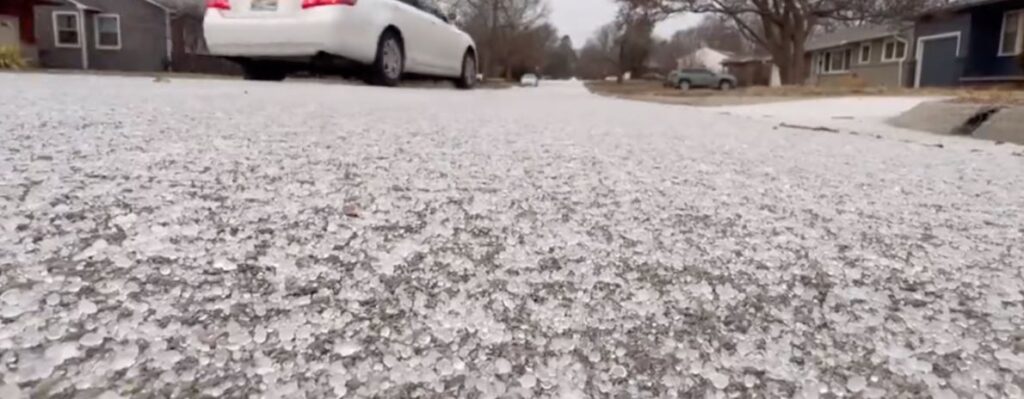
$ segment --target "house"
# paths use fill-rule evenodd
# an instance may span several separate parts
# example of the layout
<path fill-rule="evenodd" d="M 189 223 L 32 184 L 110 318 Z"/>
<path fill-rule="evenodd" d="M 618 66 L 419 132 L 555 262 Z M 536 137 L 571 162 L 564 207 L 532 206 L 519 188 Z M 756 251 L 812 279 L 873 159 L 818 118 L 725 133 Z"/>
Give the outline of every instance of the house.
<path fill-rule="evenodd" d="M 49 0 L 2 0 L 0 4 L 0 47 L 11 47 L 19 49 L 22 56 L 29 64 L 36 64 L 38 57 L 33 8 L 38 5 L 59 4 Z"/>
<path fill-rule="evenodd" d="M 677 69 L 693 68 L 702 68 L 710 70 L 714 72 L 721 72 L 725 70 L 722 63 L 734 55 L 727 52 L 710 48 L 711 47 L 703 46 L 690 54 L 677 59 Z"/>
<path fill-rule="evenodd" d="M 965 0 L 948 7 L 936 9 L 918 17 L 915 24 L 916 40 L 916 78 L 913 83 L 915 87 L 946 86 L 969 84 L 1024 82 L 1024 74 L 1018 60 L 1024 46 L 1024 0 Z"/>
<path fill-rule="evenodd" d="M 912 64 L 908 61 L 913 41 L 913 28 L 906 24 L 853 27 L 812 37 L 806 46 L 810 68 L 808 83 L 819 85 L 837 85 L 856 84 L 870 86 L 903 87 L 912 83 L 913 73 Z"/>
<path fill-rule="evenodd" d="M 770 56 L 750 56 L 748 57 L 732 57 L 722 62 L 722 65 L 727 73 L 736 77 L 738 86 L 771 86 L 773 70 L 775 67 Z"/>
<path fill-rule="evenodd" d="M 154 0 L 60 0 L 59 4 L 39 5 L 35 7 L 35 33 L 37 41 L 40 67 L 59 68 L 133 71 L 162 71 L 167 69 L 172 61 L 171 24 L 172 11 Z"/>

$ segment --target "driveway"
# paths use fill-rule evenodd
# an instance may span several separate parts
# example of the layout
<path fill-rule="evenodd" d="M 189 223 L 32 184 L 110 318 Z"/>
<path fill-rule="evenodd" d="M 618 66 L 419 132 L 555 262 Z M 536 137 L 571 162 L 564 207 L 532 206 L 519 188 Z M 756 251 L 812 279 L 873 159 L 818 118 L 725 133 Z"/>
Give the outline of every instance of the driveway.
<path fill-rule="evenodd" d="M 0 397 L 119 397 L 736 397 L 1020 397 L 1024 383 L 1024 158 L 991 143 L 892 139 L 876 124 L 870 134 L 830 133 L 778 127 L 778 121 L 698 109 L 611 99 L 588 94 L 579 84 L 546 84 L 538 89 L 476 90 L 386 89 L 296 81 L 274 84 L 232 81 L 0 74 L 0 319 Z"/>

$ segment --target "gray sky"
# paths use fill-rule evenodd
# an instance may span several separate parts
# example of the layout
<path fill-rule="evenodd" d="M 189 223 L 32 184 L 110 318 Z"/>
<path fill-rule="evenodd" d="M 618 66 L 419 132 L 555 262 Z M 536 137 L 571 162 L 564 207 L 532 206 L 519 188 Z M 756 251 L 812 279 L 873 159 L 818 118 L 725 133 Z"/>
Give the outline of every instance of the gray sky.
<path fill-rule="evenodd" d="M 612 0 L 549 0 L 551 11 L 550 19 L 559 30 L 561 34 L 569 34 L 572 38 L 575 47 L 582 47 L 587 39 L 602 25 L 614 19 L 616 8 Z M 656 27 L 655 34 L 664 37 L 668 37 L 677 30 L 693 25 L 701 17 L 690 14 L 678 16 L 663 22 Z"/>

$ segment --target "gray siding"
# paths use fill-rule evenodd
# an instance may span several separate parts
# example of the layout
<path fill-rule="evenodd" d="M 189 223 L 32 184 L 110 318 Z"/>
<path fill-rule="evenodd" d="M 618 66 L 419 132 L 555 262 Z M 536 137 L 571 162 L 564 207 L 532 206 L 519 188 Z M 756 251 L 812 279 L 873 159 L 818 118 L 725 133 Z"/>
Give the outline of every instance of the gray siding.
<path fill-rule="evenodd" d="M 88 53 L 89 69 L 106 70 L 139 71 L 164 71 L 168 62 L 167 23 L 165 10 L 143 0 L 89 0 L 82 2 L 100 10 L 104 14 L 116 14 L 120 16 L 121 39 L 121 50 L 96 49 L 95 26 L 95 12 L 85 11 L 85 31 L 83 37 Z M 82 68 L 81 48 L 57 48 L 55 45 L 52 15 L 54 11 L 77 11 L 74 7 L 66 6 L 57 7 L 49 6 L 40 6 L 35 9 L 37 35 L 39 43 L 41 66 L 53 68 Z"/>
<path fill-rule="evenodd" d="M 903 61 L 897 60 L 883 61 L 884 44 L 891 38 L 884 38 L 852 43 L 846 45 L 813 52 L 811 67 L 811 82 L 818 85 L 827 86 L 833 86 L 853 84 L 859 82 L 871 86 L 904 87 L 912 83 L 912 71 L 913 46 L 912 33 L 900 36 L 907 45 L 906 55 Z M 841 51 L 849 48 L 853 50 L 854 57 L 849 71 L 844 73 L 824 74 L 818 74 L 816 69 L 817 59 L 822 53 L 830 51 Z M 861 46 L 868 43 L 871 45 L 870 60 L 861 63 Z"/>
<path fill-rule="evenodd" d="M 81 68 L 81 50 L 78 48 L 59 48 L 55 47 L 55 41 L 53 17 L 53 12 L 58 11 L 77 11 L 72 7 L 63 7 L 37 6 L 35 9 L 35 17 L 36 23 L 35 27 L 39 54 L 39 62 L 40 66 L 48 68 Z"/>

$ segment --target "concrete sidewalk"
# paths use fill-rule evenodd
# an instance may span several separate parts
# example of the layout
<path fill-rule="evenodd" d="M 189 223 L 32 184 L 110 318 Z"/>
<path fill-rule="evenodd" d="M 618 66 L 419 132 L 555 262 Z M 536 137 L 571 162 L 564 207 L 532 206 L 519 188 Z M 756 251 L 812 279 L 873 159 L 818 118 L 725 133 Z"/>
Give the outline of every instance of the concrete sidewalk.
<path fill-rule="evenodd" d="M 912 109 L 892 119 L 889 123 L 898 127 L 947 135 L 962 135 L 989 140 L 1024 144 L 1024 106 L 1002 106 L 987 104 L 934 101 L 920 104 Z"/>

